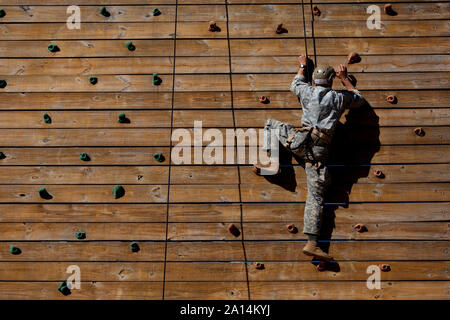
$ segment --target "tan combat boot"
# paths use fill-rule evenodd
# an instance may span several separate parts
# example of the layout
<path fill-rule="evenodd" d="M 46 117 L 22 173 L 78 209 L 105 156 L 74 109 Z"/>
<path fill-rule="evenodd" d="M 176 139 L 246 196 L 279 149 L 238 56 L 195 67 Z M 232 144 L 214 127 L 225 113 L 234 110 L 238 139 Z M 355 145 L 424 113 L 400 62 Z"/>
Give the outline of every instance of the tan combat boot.
<path fill-rule="evenodd" d="M 305 255 L 317 257 L 320 260 L 326 261 L 330 261 L 334 259 L 332 257 L 326 253 L 317 245 L 317 241 L 309 240 L 303 250 L 303 252 Z"/>

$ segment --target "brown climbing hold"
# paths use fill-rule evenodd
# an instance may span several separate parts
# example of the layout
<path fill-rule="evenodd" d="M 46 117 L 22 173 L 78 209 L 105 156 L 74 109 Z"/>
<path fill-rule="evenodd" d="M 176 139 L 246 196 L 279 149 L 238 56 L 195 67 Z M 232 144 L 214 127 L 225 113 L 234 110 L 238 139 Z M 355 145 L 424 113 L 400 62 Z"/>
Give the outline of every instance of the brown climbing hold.
<path fill-rule="evenodd" d="M 298 232 L 298 230 L 296 226 L 292 224 L 290 224 L 286 226 L 286 228 L 289 232 L 294 234 Z"/>
<path fill-rule="evenodd" d="M 258 98 L 259 102 L 263 104 L 267 104 L 271 102 L 270 101 L 269 98 L 265 96 L 262 96 Z"/>
<path fill-rule="evenodd" d="M 283 24 L 278 24 L 276 30 L 275 29 L 276 34 L 288 33 L 287 32 L 287 28 L 286 30 L 283 26 Z"/>
<path fill-rule="evenodd" d="M 389 15 L 390 16 L 396 16 L 397 14 L 397 12 L 392 8 L 392 4 L 387 4 L 384 6 L 384 10 L 385 14 Z"/>
<path fill-rule="evenodd" d="M 264 264 L 259 262 L 255 262 L 254 265 L 255 269 L 259 270 L 263 270 L 264 268 Z"/>
<path fill-rule="evenodd" d="M 360 224 L 356 224 L 354 227 L 354 228 L 357 232 L 362 233 L 367 231 L 367 227 L 365 225 L 358 223 Z"/>
<path fill-rule="evenodd" d="M 313 7 L 313 12 L 314 16 L 320 16 L 321 14 L 321 12 L 319 8 L 315 5 Z"/>
<path fill-rule="evenodd" d="M 240 234 L 240 232 L 238 228 L 233 224 L 229 224 L 228 226 L 228 230 L 233 236 L 238 237 Z"/>
<path fill-rule="evenodd" d="M 386 97 L 387 102 L 388 102 L 392 104 L 396 104 L 397 102 L 397 97 L 393 95 L 390 95 Z"/>
<path fill-rule="evenodd" d="M 216 32 L 220 31 L 220 29 L 217 25 L 215 21 L 210 21 L 209 24 L 209 31 L 212 32 Z"/>
<path fill-rule="evenodd" d="M 422 137 L 425 136 L 425 130 L 424 132 L 423 128 L 418 127 L 420 128 L 415 128 L 414 131 L 414 133 L 418 136 Z"/>
<path fill-rule="evenodd" d="M 320 261 L 318 265 L 317 266 L 317 270 L 321 272 L 326 271 L 327 267 L 327 262 L 325 261 Z"/>
<path fill-rule="evenodd" d="M 384 177 L 384 175 L 382 171 L 380 170 L 374 170 L 374 176 L 380 178 Z"/>
<path fill-rule="evenodd" d="M 355 52 L 351 52 L 348 56 L 348 60 L 347 63 L 349 64 L 353 64 L 361 62 L 361 58 L 359 54 Z"/>
<path fill-rule="evenodd" d="M 386 272 L 392 271 L 391 270 L 391 268 L 389 264 L 381 264 L 380 267 L 381 271 Z"/>

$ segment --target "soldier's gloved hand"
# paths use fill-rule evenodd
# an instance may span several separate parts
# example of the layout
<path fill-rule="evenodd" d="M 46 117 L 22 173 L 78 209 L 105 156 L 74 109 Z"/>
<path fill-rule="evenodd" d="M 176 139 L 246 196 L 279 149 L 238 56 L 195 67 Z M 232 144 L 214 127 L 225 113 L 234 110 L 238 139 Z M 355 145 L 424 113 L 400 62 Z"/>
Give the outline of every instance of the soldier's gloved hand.
<path fill-rule="evenodd" d="M 342 82 L 344 80 L 348 78 L 347 67 L 345 65 L 341 64 L 339 67 L 338 71 L 336 75 Z"/>
<path fill-rule="evenodd" d="M 307 64 L 312 62 L 312 60 L 307 57 L 307 56 L 303 54 L 304 55 L 299 56 L 298 58 L 299 64 L 307 65 Z"/>

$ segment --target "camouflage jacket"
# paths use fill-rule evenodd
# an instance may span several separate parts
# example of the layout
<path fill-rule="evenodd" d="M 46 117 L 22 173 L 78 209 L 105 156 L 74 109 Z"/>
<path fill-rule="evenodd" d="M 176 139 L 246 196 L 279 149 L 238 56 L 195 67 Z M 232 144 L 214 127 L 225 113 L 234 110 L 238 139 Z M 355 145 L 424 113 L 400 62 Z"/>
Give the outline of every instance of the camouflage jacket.
<path fill-rule="evenodd" d="M 298 98 L 302 105 L 302 125 L 306 126 L 317 127 L 323 130 L 327 134 L 332 135 L 339 119 L 343 113 L 347 108 L 357 108 L 364 104 L 365 100 L 358 90 L 348 91 L 336 91 L 330 88 L 318 86 L 311 86 L 303 75 L 296 75 L 291 85 L 290 89 Z"/>

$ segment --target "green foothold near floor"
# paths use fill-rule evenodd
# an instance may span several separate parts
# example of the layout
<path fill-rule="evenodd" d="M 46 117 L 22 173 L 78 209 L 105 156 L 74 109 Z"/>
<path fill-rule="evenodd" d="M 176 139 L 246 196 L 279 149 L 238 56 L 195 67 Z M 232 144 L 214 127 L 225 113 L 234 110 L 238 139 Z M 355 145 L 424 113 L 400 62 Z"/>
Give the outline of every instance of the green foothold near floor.
<path fill-rule="evenodd" d="M 0 88 L 4 88 L 8 85 L 7 84 L 6 80 L 0 80 Z"/>
<path fill-rule="evenodd" d="M 156 7 L 153 11 L 153 16 L 157 16 L 161 15 L 161 11 L 157 8 Z"/>
<path fill-rule="evenodd" d="M 137 48 L 135 46 L 131 41 L 127 41 L 125 44 L 125 46 L 129 49 L 127 50 L 133 51 Z"/>
<path fill-rule="evenodd" d="M 130 247 L 132 252 L 137 252 L 141 249 L 140 248 L 137 242 L 132 242 L 131 244 L 130 242 Z"/>
<path fill-rule="evenodd" d="M 83 161 L 90 161 L 90 158 L 88 154 L 86 153 L 81 153 L 80 155 L 80 159 Z"/>
<path fill-rule="evenodd" d="M 6 158 L 6 155 L 2 152 L 0 150 L 0 160 L 2 160 Z"/>
<path fill-rule="evenodd" d="M 48 50 L 53 53 L 60 51 L 59 47 L 55 44 L 49 44 L 48 46 Z"/>
<path fill-rule="evenodd" d="M 43 199 L 49 200 L 53 198 L 54 197 L 50 194 L 49 193 L 46 189 L 47 188 L 40 188 L 38 192 L 39 192 L 40 197 Z"/>
<path fill-rule="evenodd" d="M 153 156 L 155 160 L 157 160 L 159 162 L 163 162 L 165 159 L 164 155 L 161 153 L 155 153 Z"/>
<path fill-rule="evenodd" d="M 156 85 L 160 85 L 162 83 L 162 79 L 159 77 L 157 73 L 153 73 L 153 84 Z"/>
<path fill-rule="evenodd" d="M 21 254 L 21 249 L 18 247 L 14 245 L 11 245 L 9 249 L 10 253 L 14 255 L 18 255 Z"/>
<path fill-rule="evenodd" d="M 68 286 L 66 281 L 63 281 L 58 288 L 58 292 L 59 290 L 64 296 L 65 294 L 65 296 L 70 294 L 71 292 L 69 287 Z"/>
<path fill-rule="evenodd" d="M 2 18 L 6 16 L 6 13 L 4 9 L 0 9 L 0 18 Z"/>
<path fill-rule="evenodd" d="M 44 122 L 48 124 L 52 123 L 52 121 L 50 115 L 46 113 L 44 113 L 43 116 Z"/>
<path fill-rule="evenodd" d="M 100 14 L 106 17 L 109 17 L 110 15 L 111 14 L 107 11 L 106 7 L 101 7 L 100 12 Z"/>
<path fill-rule="evenodd" d="M 122 186 L 118 185 L 116 185 L 113 189 L 113 194 L 115 199 L 117 199 L 123 197 L 125 194 L 125 190 Z"/>
<path fill-rule="evenodd" d="M 75 235 L 76 238 L 80 240 L 81 240 L 86 238 L 86 233 L 84 232 L 76 232 Z"/>
<path fill-rule="evenodd" d="M 96 77 L 89 77 L 89 82 L 93 85 L 97 84 L 98 80 L 98 78 Z"/>
<path fill-rule="evenodd" d="M 128 118 L 126 117 L 125 113 L 120 113 L 118 116 L 118 123 L 128 123 L 130 122 Z"/>

